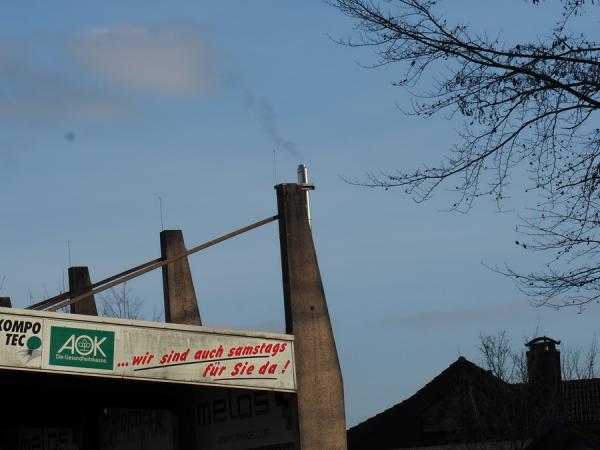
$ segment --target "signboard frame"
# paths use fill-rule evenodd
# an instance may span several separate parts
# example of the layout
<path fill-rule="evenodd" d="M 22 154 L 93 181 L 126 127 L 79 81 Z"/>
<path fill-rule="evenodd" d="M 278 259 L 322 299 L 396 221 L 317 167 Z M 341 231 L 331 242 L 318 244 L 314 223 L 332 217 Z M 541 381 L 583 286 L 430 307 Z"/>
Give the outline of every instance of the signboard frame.
<path fill-rule="evenodd" d="M 267 390 L 293 393 L 297 391 L 293 335 L 177 324 L 37 311 L 0 307 L 0 370 L 20 370 L 47 373 L 197 385 L 216 387 Z M 202 375 L 197 378 L 191 367 L 202 367 Z M 149 351 L 145 352 L 141 342 L 150 339 Z M 156 349 L 162 349 L 162 355 L 154 354 Z M 139 359 L 131 359 L 136 351 Z M 8 347 L 14 347 L 14 358 L 11 351 Z M 260 370 L 265 377 L 257 377 Z M 226 375 L 219 379 L 215 374 Z M 7 325 L 9 319 L 14 323 Z M 123 350 L 132 347 L 132 351 Z"/>

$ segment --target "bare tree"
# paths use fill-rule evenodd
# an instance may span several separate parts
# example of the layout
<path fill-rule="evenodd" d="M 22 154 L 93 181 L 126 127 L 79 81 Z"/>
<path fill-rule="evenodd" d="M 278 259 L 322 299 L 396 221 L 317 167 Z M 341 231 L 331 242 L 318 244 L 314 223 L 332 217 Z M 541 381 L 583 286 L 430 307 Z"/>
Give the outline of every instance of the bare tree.
<path fill-rule="evenodd" d="M 561 364 L 562 378 L 566 380 L 576 380 L 596 378 L 598 374 L 598 363 L 599 351 L 596 336 L 587 349 L 564 349 L 561 353 Z"/>
<path fill-rule="evenodd" d="M 143 316 L 141 313 L 141 308 L 144 302 L 138 298 L 131 295 L 131 291 L 126 282 L 118 286 L 107 291 L 107 293 L 101 296 L 101 315 L 108 317 L 120 318 L 136 320 L 143 320 Z"/>
<path fill-rule="evenodd" d="M 494 335 L 480 335 L 478 349 L 482 358 L 482 363 L 483 367 L 490 371 L 497 377 L 503 381 L 513 383 L 523 383 L 527 381 L 527 366 L 524 352 L 514 351 L 505 331 L 501 331 Z"/>
<path fill-rule="evenodd" d="M 383 2 L 372 0 L 329 0 L 343 13 L 357 20 L 357 36 L 343 43 L 352 46 L 370 46 L 379 58 L 373 66 L 393 64 L 400 68 L 401 75 L 394 85 L 411 88 L 416 98 L 409 114 L 425 117 L 444 111 L 464 118 L 464 128 L 459 134 L 461 140 L 438 166 L 369 175 L 369 180 L 358 184 L 384 188 L 401 187 L 418 202 L 428 199 L 441 184 L 446 183 L 457 195 L 452 207 L 458 210 L 468 210 L 476 199 L 483 196 L 491 198 L 502 208 L 509 175 L 518 165 L 525 166 L 530 180 L 522 189 L 535 195 L 534 206 L 520 231 L 525 232 L 527 242 L 516 243 L 531 250 L 550 251 L 552 255 L 546 268 L 539 272 L 520 274 L 508 268 L 502 272 L 515 279 L 520 287 L 538 303 L 558 307 L 600 301 L 600 131 L 595 122 L 600 105 L 600 45 L 573 28 L 574 19 L 593 1 L 579 0 L 561 0 L 562 12 L 555 25 L 537 41 L 504 43 L 499 39 L 473 33 L 469 26 L 459 23 L 451 24 L 439 11 L 440 0 L 394 0 Z M 427 72 L 437 81 L 427 83 L 428 89 L 420 89 L 420 81 Z M 531 0 L 533 8 L 545 2 Z"/>
<path fill-rule="evenodd" d="M 505 331 L 501 331 L 494 335 L 480 335 L 479 343 L 477 347 L 481 356 L 483 368 L 490 371 L 501 380 L 510 383 L 527 383 L 527 362 L 525 350 L 515 350 Z M 561 353 L 561 372 L 563 380 L 578 380 L 595 378 L 598 374 L 598 360 L 600 353 L 596 337 L 595 336 L 587 348 L 562 348 Z M 524 341 L 530 341 L 526 337 Z"/>
<path fill-rule="evenodd" d="M 135 320 L 145 320 L 145 316 L 142 312 L 143 300 L 131 294 L 131 290 L 126 281 L 120 285 L 107 291 L 105 294 L 100 296 L 101 304 L 101 316 L 120 318 Z M 158 322 L 163 321 L 163 313 L 154 310 L 151 321 Z"/>

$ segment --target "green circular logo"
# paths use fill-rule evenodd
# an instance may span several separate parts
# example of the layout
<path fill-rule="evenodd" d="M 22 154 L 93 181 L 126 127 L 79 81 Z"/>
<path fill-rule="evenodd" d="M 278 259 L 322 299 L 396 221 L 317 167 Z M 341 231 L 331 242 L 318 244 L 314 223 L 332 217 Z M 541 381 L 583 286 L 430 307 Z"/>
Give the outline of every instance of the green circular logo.
<path fill-rule="evenodd" d="M 29 350 L 34 350 L 40 348 L 42 344 L 42 342 L 40 338 L 36 336 L 32 336 L 27 340 L 26 345 Z"/>

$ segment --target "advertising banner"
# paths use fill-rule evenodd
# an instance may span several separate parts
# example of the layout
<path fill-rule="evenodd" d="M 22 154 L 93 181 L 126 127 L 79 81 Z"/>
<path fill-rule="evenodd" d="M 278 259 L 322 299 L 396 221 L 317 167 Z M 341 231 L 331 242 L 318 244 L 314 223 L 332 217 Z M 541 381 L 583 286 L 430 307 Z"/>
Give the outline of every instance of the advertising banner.
<path fill-rule="evenodd" d="M 212 329 L 203 327 L 114 319 L 0 308 L 0 368 L 23 369 L 171 382 L 190 383 L 294 392 L 296 388 L 294 368 L 293 337 L 288 335 Z"/>

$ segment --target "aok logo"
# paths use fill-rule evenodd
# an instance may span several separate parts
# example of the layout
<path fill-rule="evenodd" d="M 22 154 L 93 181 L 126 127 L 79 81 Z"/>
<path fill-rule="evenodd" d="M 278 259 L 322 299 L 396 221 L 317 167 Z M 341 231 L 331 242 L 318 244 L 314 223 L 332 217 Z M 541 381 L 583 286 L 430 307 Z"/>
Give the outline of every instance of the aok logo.
<path fill-rule="evenodd" d="M 58 355 L 67 351 L 73 354 L 75 353 L 82 356 L 87 356 L 91 355 L 95 357 L 99 355 L 106 358 L 106 354 L 102 349 L 102 344 L 107 340 L 106 336 L 100 339 L 96 336 L 92 337 L 85 335 L 77 336 L 72 334 L 69 338 L 58 351 Z"/>
<path fill-rule="evenodd" d="M 49 364 L 55 365 L 110 370 L 113 370 L 114 350 L 114 332 L 106 331 L 60 327 L 51 326 L 51 332 Z"/>

